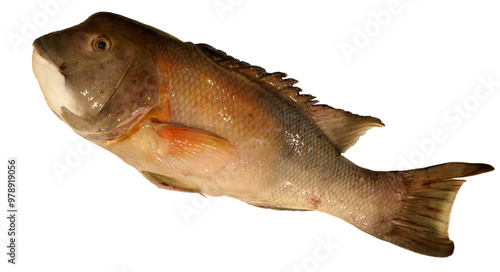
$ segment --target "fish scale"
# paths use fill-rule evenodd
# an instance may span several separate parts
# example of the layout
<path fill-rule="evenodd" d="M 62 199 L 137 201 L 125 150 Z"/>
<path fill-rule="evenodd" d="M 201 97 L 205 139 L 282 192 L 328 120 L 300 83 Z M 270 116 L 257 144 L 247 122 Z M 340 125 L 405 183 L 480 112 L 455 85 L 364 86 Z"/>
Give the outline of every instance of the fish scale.
<path fill-rule="evenodd" d="M 269 73 L 264 69 L 236 59 L 208 45 L 184 42 L 162 31 L 116 14 L 101 12 L 93 15 L 78 26 L 43 36 L 34 41 L 33 68 L 47 103 L 58 117 L 80 135 L 114 154 L 139 171 L 152 183 L 163 189 L 204 194 L 210 196 L 229 196 L 256 206 L 281 210 L 314 210 L 335 216 L 378 238 L 421 254 L 443 257 L 453 254 L 454 245 L 448 236 L 449 215 L 457 192 L 464 181 L 457 178 L 475 175 L 494 170 L 491 165 L 476 163 L 449 163 L 405 171 L 374 171 L 360 167 L 342 156 L 369 128 L 385 126 L 378 118 L 362 116 L 321 104 L 295 86 L 297 80 L 289 78 L 282 72 Z M 88 97 L 93 97 L 104 105 L 98 110 L 89 108 Z"/>

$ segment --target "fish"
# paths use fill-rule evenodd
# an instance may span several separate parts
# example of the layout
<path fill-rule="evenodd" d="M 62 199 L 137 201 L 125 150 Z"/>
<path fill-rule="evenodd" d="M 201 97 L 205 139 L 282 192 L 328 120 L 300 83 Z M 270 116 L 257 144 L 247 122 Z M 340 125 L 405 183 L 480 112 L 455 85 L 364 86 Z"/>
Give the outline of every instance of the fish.
<path fill-rule="evenodd" d="M 278 210 L 317 211 L 337 217 L 375 237 L 414 252 L 435 257 L 451 256 L 455 247 L 448 234 L 450 214 L 457 192 L 465 181 L 461 178 L 495 170 L 490 164 L 453 162 L 405 171 L 377 171 L 358 166 L 342 155 L 370 129 L 384 126 L 380 119 L 356 114 L 320 103 L 295 85 L 298 81 L 281 72 L 268 72 L 262 68 L 237 59 L 209 45 L 186 42 L 153 27 L 114 13 L 98 12 L 76 26 L 39 37 L 33 43 L 32 68 L 47 104 L 56 116 L 82 137 L 111 152 L 138 171 L 160 189 L 196 193 L 211 197 L 228 196 L 258 207 Z"/>

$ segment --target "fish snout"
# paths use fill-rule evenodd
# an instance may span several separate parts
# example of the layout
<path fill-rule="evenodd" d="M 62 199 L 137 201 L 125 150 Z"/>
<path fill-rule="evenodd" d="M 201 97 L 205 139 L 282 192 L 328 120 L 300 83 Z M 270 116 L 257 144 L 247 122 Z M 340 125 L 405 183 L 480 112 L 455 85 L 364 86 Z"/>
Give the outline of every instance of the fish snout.
<path fill-rule="evenodd" d="M 38 64 L 46 66 L 50 65 L 54 65 L 53 61 L 50 58 L 45 51 L 42 46 L 41 37 L 36 39 L 33 43 L 33 48 L 34 46 L 33 53 L 33 61 L 38 63 Z"/>

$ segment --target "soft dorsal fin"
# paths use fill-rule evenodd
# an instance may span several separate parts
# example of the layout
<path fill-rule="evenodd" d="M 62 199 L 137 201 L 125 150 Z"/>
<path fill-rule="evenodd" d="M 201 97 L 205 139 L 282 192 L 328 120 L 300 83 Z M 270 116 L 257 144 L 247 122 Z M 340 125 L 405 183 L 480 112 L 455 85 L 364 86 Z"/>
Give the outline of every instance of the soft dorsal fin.
<path fill-rule="evenodd" d="M 265 69 L 261 67 L 252 65 L 234 58 L 228 55 L 224 52 L 206 44 L 195 44 L 203 52 L 213 61 L 226 68 L 237 72 L 258 83 L 274 87 L 272 89 L 282 93 L 308 110 L 319 127 L 328 137 L 336 147 L 339 152 L 343 153 L 356 143 L 360 137 L 365 134 L 367 130 L 373 127 L 381 127 L 385 125 L 377 118 L 357 115 L 343 110 L 333 108 L 326 105 L 316 105 L 317 102 L 314 96 L 306 94 L 300 94 L 301 89 L 292 85 L 299 82 L 292 78 L 286 78 L 287 74 L 281 72 L 267 73 Z"/>
<path fill-rule="evenodd" d="M 311 107 L 313 118 L 317 124 L 334 144 L 339 152 L 343 153 L 356 143 L 361 136 L 365 134 L 367 130 L 373 127 L 383 127 L 384 125 L 380 119 L 369 116 L 362 116 L 343 110 L 330 107 L 326 105 L 315 105 Z"/>

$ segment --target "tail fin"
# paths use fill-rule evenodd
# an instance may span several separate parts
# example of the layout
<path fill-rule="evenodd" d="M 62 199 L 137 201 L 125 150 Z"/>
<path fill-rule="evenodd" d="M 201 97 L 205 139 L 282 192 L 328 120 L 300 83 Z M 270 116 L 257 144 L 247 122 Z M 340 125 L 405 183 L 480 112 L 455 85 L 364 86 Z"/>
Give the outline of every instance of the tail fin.
<path fill-rule="evenodd" d="M 426 168 L 398 172 L 394 172 L 404 185 L 406 191 L 402 194 L 400 205 L 392 217 L 392 226 L 382 239 L 418 253 L 438 257 L 448 257 L 454 252 L 454 245 L 448 236 L 448 227 L 452 205 L 458 191 L 465 180 L 458 180 L 453 178 L 475 175 L 494 170 L 492 166 L 485 164 L 451 163 L 447 163 Z"/>

